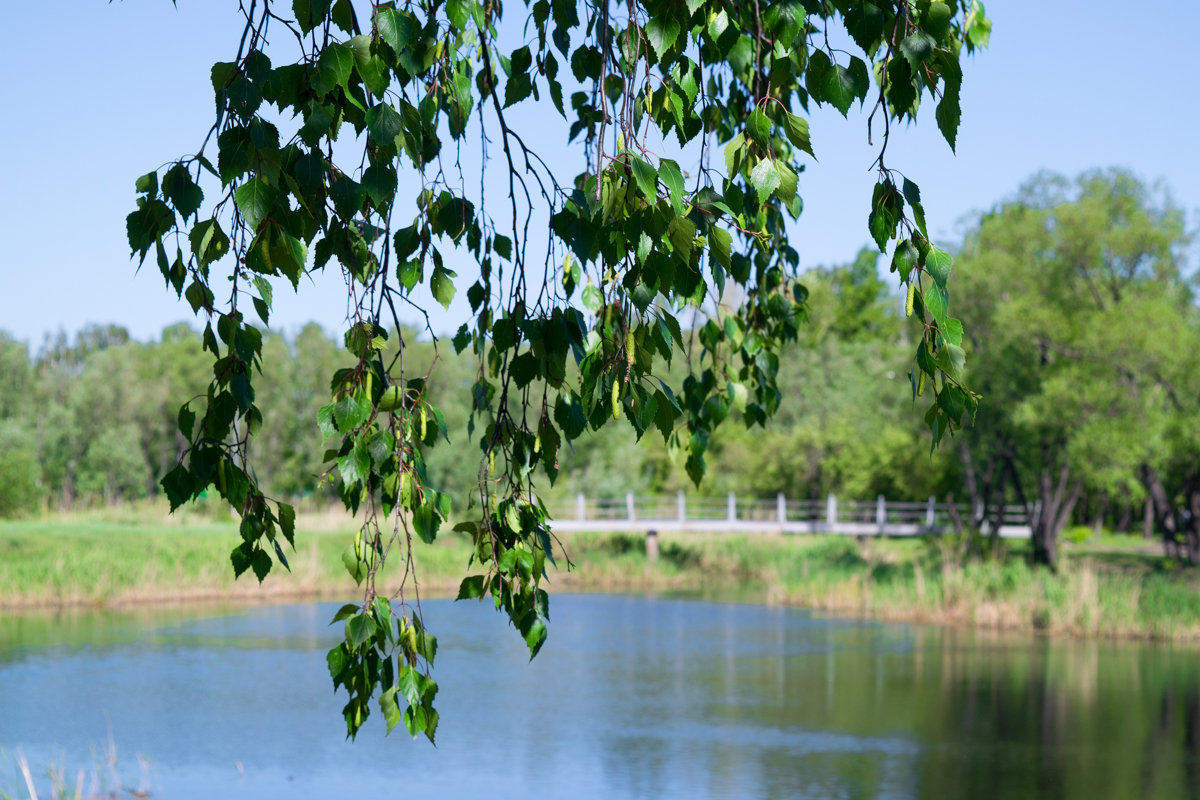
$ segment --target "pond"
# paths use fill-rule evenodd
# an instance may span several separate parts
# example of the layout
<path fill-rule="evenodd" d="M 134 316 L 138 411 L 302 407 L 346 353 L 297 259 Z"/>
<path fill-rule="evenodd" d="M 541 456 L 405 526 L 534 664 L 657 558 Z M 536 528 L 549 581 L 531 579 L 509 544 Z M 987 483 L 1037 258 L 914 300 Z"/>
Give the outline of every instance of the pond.
<path fill-rule="evenodd" d="M 0 619 L 0 792 L 27 796 L 17 763 L 23 757 L 48 795 L 47 768 L 60 770 L 72 790 L 81 769 L 86 783 L 146 789 L 155 798 L 240 798 L 370 796 L 549 798 L 1056 798 L 1195 797 L 1200 786 L 1200 660 L 1194 650 L 1141 644 L 1059 641 L 958 630 L 823 618 L 802 610 L 665 597 L 554 595 L 550 639 L 532 664 L 520 637 L 488 605 L 426 601 L 425 618 L 441 639 L 437 667 L 441 719 L 436 748 L 398 729 L 385 739 L 379 713 L 348 743 L 323 659 L 341 631 L 327 624 L 337 605 L 312 604 L 217 611 L 98 612 L 57 617 L 16 615 Z"/>

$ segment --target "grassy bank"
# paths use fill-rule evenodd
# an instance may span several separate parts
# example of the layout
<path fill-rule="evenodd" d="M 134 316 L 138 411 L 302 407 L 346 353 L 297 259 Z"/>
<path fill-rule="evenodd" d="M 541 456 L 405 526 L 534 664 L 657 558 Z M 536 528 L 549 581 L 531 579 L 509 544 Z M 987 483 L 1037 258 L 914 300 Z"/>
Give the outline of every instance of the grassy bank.
<path fill-rule="evenodd" d="M 552 590 L 661 590 L 740 591 L 755 599 L 886 619 L 960 624 L 1096 636 L 1139 637 L 1200 641 L 1200 571 L 1173 566 L 1135 540 L 1119 537 L 1068 545 L 1057 574 L 1026 567 L 1024 545 L 1012 543 L 988 559 L 968 555 L 967 543 L 950 540 L 857 540 L 841 536 L 661 535 L 661 559 L 647 561 L 641 536 L 581 534 L 562 539 L 575 569 L 550 573 Z M 354 596 L 355 587 L 341 566 L 340 555 L 352 535 L 353 523 L 341 515 L 300 516 L 297 552 L 290 554 L 291 575 L 277 567 L 260 588 L 250 575 L 234 583 L 227 555 L 238 539 L 235 524 L 198 517 L 152 521 L 141 518 L 92 516 L 0 523 L 0 607 L 12 609 L 216 600 L 250 602 L 297 598 Z M 465 572 L 469 550 L 465 540 L 449 534 L 433 546 L 418 545 L 417 557 L 423 593 L 452 593 Z"/>

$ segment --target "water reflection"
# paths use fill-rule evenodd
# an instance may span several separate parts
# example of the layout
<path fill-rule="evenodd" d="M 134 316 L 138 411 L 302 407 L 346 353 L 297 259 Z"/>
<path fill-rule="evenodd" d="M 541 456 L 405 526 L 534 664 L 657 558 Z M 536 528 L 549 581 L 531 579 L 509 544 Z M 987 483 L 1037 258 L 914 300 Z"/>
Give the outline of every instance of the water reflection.
<path fill-rule="evenodd" d="M 634 596 L 556 596 L 551 640 L 532 665 L 518 637 L 486 606 L 431 601 L 425 611 L 440 636 L 441 719 L 438 748 L 382 735 L 381 724 L 369 724 L 356 744 L 344 743 L 335 698 L 323 670 L 324 653 L 341 633 L 325 625 L 335 606 L 301 605 L 188 617 L 179 612 L 6 619 L 0 622 L 0 750 L 21 746 L 33 758 L 60 751 L 80 756 L 111 727 L 121 749 L 148 755 L 160 797 L 298 797 L 404 789 L 449 797 L 485 792 L 489 798 L 524 797 L 537 787 L 548 797 L 579 798 L 1074 798 L 1200 798 L 1200 670 L 1194 650 L 1095 642 L 1068 642 L 819 618 L 791 609 Z M 0 763 L 0 790 L 13 790 L 6 767 Z"/>

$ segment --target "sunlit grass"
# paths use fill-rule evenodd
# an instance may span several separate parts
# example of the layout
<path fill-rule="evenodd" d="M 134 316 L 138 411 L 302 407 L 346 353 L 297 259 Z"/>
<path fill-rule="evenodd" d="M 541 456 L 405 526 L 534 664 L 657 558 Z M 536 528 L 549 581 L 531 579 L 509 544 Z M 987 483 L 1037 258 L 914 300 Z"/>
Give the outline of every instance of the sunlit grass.
<path fill-rule="evenodd" d="M 1027 566 L 1027 542 L 1004 542 L 993 552 L 990 543 L 965 539 L 885 539 L 819 535 L 707 534 L 660 534 L 660 559 L 647 560 L 643 534 L 563 534 L 548 576 L 550 590 L 671 590 L 737 592 L 750 599 L 886 618 L 1048 631 L 1094 636 L 1145 637 L 1200 641 L 1200 572 L 1165 561 L 1144 540 L 1108 535 L 1066 545 L 1057 573 Z M 291 574 L 276 566 L 261 587 L 249 574 L 234 582 L 228 552 L 240 541 L 234 521 L 201 514 L 168 519 L 143 509 L 119 519 L 110 514 L 0 523 L 0 606 L 30 608 L 211 600 L 246 602 L 322 597 L 353 597 L 358 591 L 342 566 L 341 553 L 352 540 L 354 521 L 339 512 L 299 516 L 296 552 L 288 552 Z M 433 545 L 414 544 L 420 586 L 424 595 L 453 594 L 464 574 L 484 571 L 478 564 L 468 571 L 470 544 L 462 534 L 446 533 Z M 392 593 L 405 576 L 396 568 L 380 576 L 379 586 Z"/>

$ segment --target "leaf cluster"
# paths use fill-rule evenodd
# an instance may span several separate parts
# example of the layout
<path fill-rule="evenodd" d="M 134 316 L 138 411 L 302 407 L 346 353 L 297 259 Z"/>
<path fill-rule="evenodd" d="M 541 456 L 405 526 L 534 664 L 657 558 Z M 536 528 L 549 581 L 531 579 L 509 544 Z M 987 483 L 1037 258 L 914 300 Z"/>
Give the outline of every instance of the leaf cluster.
<path fill-rule="evenodd" d="M 491 595 L 536 654 L 545 636 L 544 561 L 555 559 L 550 520 L 538 496 L 539 480 L 555 481 L 560 447 L 615 420 L 639 436 L 656 429 L 699 483 L 711 434 L 735 408 L 750 424 L 761 425 L 780 408 L 779 349 L 795 339 L 805 314 L 806 291 L 796 277 L 798 254 L 788 243 L 788 223 L 803 211 L 799 178 L 816 156 L 807 115 L 814 106 L 873 102 L 885 125 L 869 227 L 882 252 L 897 238 L 894 262 L 924 329 L 914 364 L 914 393 L 933 387 L 927 419 L 935 443 L 973 414 L 977 398 L 963 386 L 962 326 L 947 314 L 949 258 L 928 241 L 917 186 L 884 165 L 890 121 L 913 119 L 922 93 L 937 97 L 936 121 L 952 148 L 959 128 L 960 57 L 986 41 L 981 3 L 783 0 L 763 6 L 726 0 L 647 0 L 624 6 L 539 0 L 528 5 L 528 39 L 511 51 L 500 43 L 502 5 L 474 0 L 360 3 L 343 0 L 297 0 L 251 8 L 237 55 L 211 69 L 216 121 L 200 152 L 138 179 L 138 207 L 126 220 L 131 249 L 141 261 L 152 253 L 166 281 L 206 319 L 204 343 L 214 360 L 214 379 L 195 411 L 185 405 L 178 423 L 190 446 L 163 483 L 174 507 L 213 485 L 244 519 L 233 568 L 263 576 L 293 536 L 291 507 L 265 497 L 252 473 L 249 443 L 263 422 L 252 383 L 262 355 L 261 338 L 243 315 L 246 296 L 264 325 L 270 318 L 273 277 L 299 287 L 303 274 L 336 264 L 348 280 L 346 348 L 357 363 L 334 374 L 319 420 L 346 507 L 363 514 L 362 540 L 345 564 L 364 590 L 364 614 L 378 598 L 372 577 L 395 545 L 412 572 L 411 534 L 430 542 L 445 519 L 448 500 L 429 483 L 424 453 L 444 431 L 444 420 L 425 395 L 431 373 L 413 374 L 402 341 L 385 362 L 383 330 L 400 328 L 399 305 L 420 308 L 418 286 L 447 308 L 457 295 L 464 263 L 478 276 L 465 291 L 472 314 L 452 342 L 477 357 L 472 426 L 480 451 L 474 521 L 467 523 L 483 575 L 467 579 L 463 597 Z M 544 93 L 583 146 L 587 163 L 571 181 L 562 181 L 528 145 L 515 109 Z M 497 149 L 508 190 L 505 220 L 448 165 L 473 136 Z M 392 640 L 354 636 L 354 665 L 388 656 Z M 852 55 L 830 45 L 828 30 L 840 18 L 861 53 Z M 529 255 L 529 242 L 540 229 L 549 237 L 541 280 Z M 668 384 L 670 364 L 681 357 L 689 363 L 683 383 Z M 673 137 L 685 158 L 657 154 Z M 425 708 L 426 691 L 412 691 L 408 706 Z M 346 722 L 352 735 L 363 717 L 358 705 Z M 218 301 L 218 267 L 230 283 Z M 713 164 L 714 143 L 723 146 L 724 162 Z M 353 696 L 382 687 L 368 680 Z"/>

